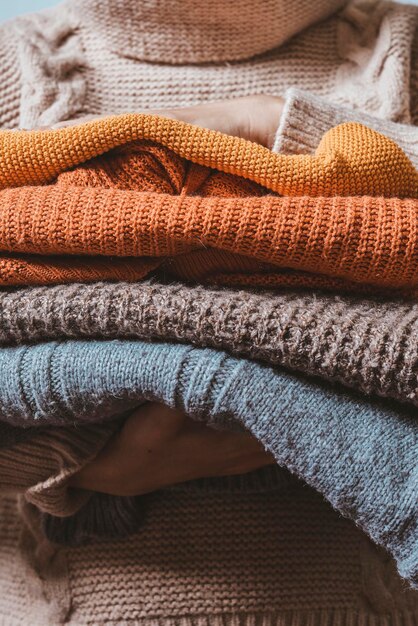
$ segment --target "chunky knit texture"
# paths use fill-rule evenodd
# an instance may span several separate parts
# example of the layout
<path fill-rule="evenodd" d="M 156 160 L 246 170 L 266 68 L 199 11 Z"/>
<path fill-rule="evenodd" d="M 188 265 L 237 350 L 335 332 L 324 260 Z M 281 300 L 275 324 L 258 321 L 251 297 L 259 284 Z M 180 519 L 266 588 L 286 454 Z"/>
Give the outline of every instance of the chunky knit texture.
<path fill-rule="evenodd" d="M 365 300 L 315 294 L 311 292 L 278 294 L 202 288 L 144 282 L 139 284 L 109 284 L 61 286 L 21 290 L 0 294 L 0 342 L 4 344 L 40 341 L 64 337 L 169 339 L 225 349 L 234 354 L 259 359 L 271 364 L 279 364 L 351 386 L 368 394 L 376 394 L 418 404 L 418 386 L 416 372 L 418 357 L 415 338 L 418 331 L 418 312 L 415 304 L 392 301 Z M 55 541 L 77 544 L 98 535 L 125 535 L 136 529 L 145 505 L 140 499 L 107 499 L 97 494 L 76 516 L 61 521 L 45 516 L 44 532 Z M 36 492 L 39 509 L 61 516 L 68 515 L 74 502 L 66 503 L 65 472 L 45 482 L 35 481 L 28 496 Z M 72 450 L 80 449 L 76 460 L 80 468 L 89 458 L 85 451 L 91 444 L 89 433 L 79 429 Z M 2 473 L 6 472 L 12 486 L 15 449 L 5 452 Z M 6 443 L 28 436 L 27 429 L 17 429 L 7 436 Z M 40 460 L 40 474 L 46 469 L 39 455 L 28 449 L 32 463 Z M 33 472 L 23 477 L 29 486 L 33 481 Z M 73 472 L 77 468 L 72 452 Z M 51 488 L 60 495 L 51 497 Z M 54 449 L 54 438 L 49 436 L 51 444 Z M 110 425 L 96 426 L 107 430 Z M 17 479 L 22 480 L 22 470 Z"/>
<path fill-rule="evenodd" d="M 418 305 L 410 302 L 344 297 L 309 291 L 261 292 L 202 287 L 144 281 L 136 284 L 120 283 L 77 284 L 23 289 L 0 293 L 0 344 L 6 345 L 39 342 L 52 339 L 77 338 L 101 339 L 132 338 L 151 340 L 170 340 L 226 350 L 235 355 L 248 357 L 339 382 L 370 395 L 379 395 L 418 405 L 418 348 L 416 340 L 418 332 Z"/>
<path fill-rule="evenodd" d="M 416 304 L 391 301 L 366 300 L 297 292 L 282 294 L 202 288 L 144 282 L 139 284 L 110 284 L 59 286 L 48 288 L 35 288 L 0 294 L 0 343 L 30 343 L 59 338 L 132 338 L 173 340 L 228 350 L 232 354 L 259 359 L 271 364 L 278 364 L 348 385 L 369 394 L 376 394 L 418 404 L 418 386 L 416 372 L 418 358 L 416 340 L 418 313 Z M 119 501 L 95 496 L 94 500 L 74 518 L 61 521 L 45 518 L 45 530 L 55 541 L 77 543 L 87 540 L 93 535 L 126 534 L 137 527 L 139 514 L 145 509 L 142 503 L 123 499 Z M 45 483 L 36 482 L 37 506 L 58 516 L 67 515 L 72 504 L 66 502 L 65 482 L 62 474 Z M 86 448 L 92 444 L 88 432 L 83 440 L 83 428 L 76 432 L 82 443 L 77 460 L 80 468 L 86 461 Z M 11 444 L 23 436 L 28 437 L 27 429 L 12 429 L 5 442 Z M 12 449 L 4 455 L 4 471 L 10 475 L 10 463 L 15 453 Z M 50 497 L 51 484 L 54 490 L 61 489 L 60 497 Z M 32 458 L 40 459 L 39 455 L 29 452 Z M 33 477 L 32 473 L 27 477 L 29 485 Z M 71 449 L 77 450 L 77 439 Z"/>
<path fill-rule="evenodd" d="M 333 114 L 345 105 L 343 122 L 355 119 L 391 136 L 418 165 L 417 129 L 406 124 L 418 120 L 416 32 L 417 8 L 379 3 L 350 4 L 344 12 L 306 30 L 281 46 L 297 29 L 335 9 L 325 3 L 299 2 L 281 6 L 281 2 L 238 0 L 230 5 L 227 20 L 224 1 L 201 3 L 185 0 L 180 4 L 193 26 L 178 37 L 179 3 L 96 0 L 72 0 L 56 10 L 18 19 L 1 28 L 0 41 L 0 125 L 33 127 L 88 113 L 113 113 L 187 104 L 254 93 L 283 93 L 293 84 L 325 97 L 313 124 L 295 116 L 292 97 L 288 97 L 283 129 L 278 129 L 277 144 L 299 146 L 301 151 L 314 152 L 318 144 L 316 127 L 327 130 L 336 125 Z M 338 530 L 308 504 L 307 489 L 302 486 L 300 507 L 290 516 L 297 499 L 293 492 L 287 500 L 280 493 L 269 524 L 264 515 L 273 501 L 270 493 L 255 507 L 239 498 L 232 510 L 230 494 L 218 503 L 205 492 L 200 498 L 162 500 L 147 529 L 130 540 L 69 552 L 69 578 L 56 566 L 63 561 L 62 551 L 41 578 L 39 561 L 33 569 L 34 554 L 49 552 L 38 536 L 38 545 L 20 539 L 24 532 L 13 503 L 7 500 L 0 515 L 2 611 L 6 624 L 87 623 L 145 623 L 190 626 L 206 624 L 304 624 L 415 624 L 417 614 L 403 604 L 403 589 L 364 556 L 364 546 Z M 212 29 L 202 28 L 200 10 L 210 13 Z M 280 536 L 284 552 L 271 539 Z M 362 563 L 352 559 L 362 551 Z M 217 38 L 221 27 L 228 37 Z M 161 545 L 162 536 L 171 538 Z M 152 29 L 144 28 L 146 18 Z M 188 599 L 197 598 L 192 607 Z"/>
<path fill-rule="evenodd" d="M 307 293 L 265 294 L 144 282 L 139 284 L 109 284 L 61 286 L 14 291 L 0 295 L 0 342 L 4 344 L 40 341 L 63 337 L 168 339 L 225 349 L 234 354 L 259 359 L 271 364 L 279 364 L 351 386 L 368 394 L 376 394 L 418 404 L 418 384 L 415 372 L 418 359 L 416 343 L 418 312 L 415 304 L 392 301 L 383 302 Z M 113 500 L 97 496 L 75 517 L 61 521 L 45 517 L 45 530 L 54 541 L 80 543 L 96 535 L 122 535 L 137 529 L 139 516 L 144 510 L 144 504 L 129 499 Z M 17 479 L 33 485 L 29 497 L 36 492 L 36 503 L 42 510 L 61 516 L 74 512 L 74 501 L 66 502 L 65 473 L 61 473 L 45 482 L 33 481 L 33 472 L 22 476 L 22 469 Z M 80 428 L 71 450 L 79 450 L 76 465 L 72 451 L 73 471 L 87 462 L 91 437 Z M 14 457 L 17 449 L 5 451 L 2 471 L 13 486 Z M 31 434 L 25 429 L 12 429 L 12 433 L 3 433 L 1 442 L 8 446 Z M 28 448 L 28 453 L 33 462 L 40 462 L 39 473 L 46 471 L 40 455 Z M 54 439 L 51 435 L 48 440 L 54 449 Z M 60 495 L 51 497 L 51 488 Z"/>
<path fill-rule="evenodd" d="M 70 0 L 58 9 L 18 19 L 1 28 L 0 41 L 0 126 L 37 126 L 88 113 L 114 113 L 151 107 L 181 105 L 254 93 L 281 93 L 294 84 L 335 102 L 331 113 L 327 101 L 316 116 L 318 126 L 327 130 L 335 125 L 333 114 L 344 103 L 347 117 L 341 121 L 356 119 L 394 138 L 417 166 L 417 130 L 394 122 L 417 121 L 416 7 L 375 3 L 348 6 L 346 10 L 288 40 L 299 29 L 337 9 L 336 3 L 312 2 L 289 3 L 237 0 L 228 7 L 220 0 L 204 4 L 190 1 L 163 3 L 159 1 Z M 69 577 L 65 579 L 62 552 L 42 577 L 31 566 L 37 552 L 48 552 L 40 538 L 36 547 L 20 534 L 25 533 L 12 502 L 6 502 L 0 515 L 2 612 L 7 624 L 50 623 L 135 623 L 148 621 L 186 626 L 221 623 L 252 624 L 262 616 L 263 623 L 315 624 L 369 624 L 415 623 L 416 615 L 401 602 L 402 591 L 386 573 L 368 561 L 354 564 L 353 556 L 364 549 L 328 524 L 318 509 L 306 508 L 306 488 L 301 489 L 301 506 L 291 518 L 289 512 L 296 501 L 294 492 L 287 501 L 280 493 L 269 526 L 264 514 L 273 500 L 269 493 L 262 504 L 245 511 L 242 496 L 232 511 L 230 494 L 218 503 L 205 492 L 198 501 L 171 499 L 174 508 L 168 510 L 168 498 L 154 515 L 146 534 L 140 532 L 129 542 L 108 544 L 105 559 L 102 545 L 69 553 Z M 316 146 L 316 128 L 301 118 L 295 126 L 293 101 L 288 96 L 284 130 L 278 132 L 277 142 Z M 272 547 L 271 536 L 282 536 L 285 551 Z M 213 587 L 214 577 L 201 578 L 203 571 L 216 572 L 220 587 Z M 193 28 L 186 28 L 178 8 L 185 12 Z M 324 548 L 312 537 L 327 536 Z M 254 588 L 258 591 L 259 605 L 252 601 Z M 209 13 L 211 29 L 201 18 Z M 181 598 L 198 598 L 193 606 Z M 305 541 L 294 532 L 306 530 Z M 161 551 L 161 537 L 170 537 Z M 279 614 L 266 611 L 266 607 L 277 608 Z M 271 554 L 277 554 L 276 568 L 272 563 Z M 69 266 L 56 260 L 61 271 Z M 324 565 L 317 580 L 318 563 Z M 179 580 L 179 562 L 184 577 Z M 216 522 L 217 530 L 208 542 Z M 294 587 L 300 582 L 299 596 Z M 260 534 L 260 527 L 271 529 Z M 370 113 L 366 122 L 363 111 Z"/>
<path fill-rule="evenodd" d="M 0 38 L 0 72 L 3 80 L 0 102 L 0 125 L 33 127 L 88 113 L 116 113 L 158 107 L 180 106 L 258 93 L 283 94 L 291 85 L 299 87 L 359 113 L 366 112 L 380 119 L 408 123 L 416 121 L 417 105 L 416 7 L 383 2 L 349 3 L 343 11 L 337 12 L 345 2 L 295 2 L 268 0 L 238 0 L 227 7 L 221 0 L 213 0 L 204 6 L 191 0 L 162 3 L 158 0 L 148 0 L 140 5 L 134 0 L 69 0 L 58 7 L 36 15 L 21 17 L 2 26 Z M 414 129 L 404 141 L 413 155 L 417 153 L 416 134 Z M 330 19 L 313 24 L 331 14 Z"/>
<path fill-rule="evenodd" d="M 264 285 L 297 284 L 354 290 L 359 283 L 364 287 L 408 289 L 409 295 L 415 296 L 417 268 L 416 239 L 417 203 L 412 199 L 360 197 L 280 197 L 268 193 L 259 185 L 240 177 L 190 163 L 184 156 L 237 173 L 277 188 L 281 159 L 289 159 L 283 171 L 288 193 L 314 193 L 322 183 L 313 156 L 310 163 L 275 154 L 253 143 L 156 116 L 120 116 L 54 131 L 3 133 L 5 166 L 3 172 L 5 183 L 42 182 L 62 171 L 54 185 L 17 187 L 0 192 L 0 249 L 14 253 L 1 259 L 1 282 L 6 285 L 111 279 L 140 280 L 169 257 L 160 271 L 189 280 L 203 280 Z M 334 128 L 322 141 L 319 150 L 331 156 L 330 167 L 339 181 L 338 145 L 345 146 L 341 192 L 357 191 L 356 180 L 371 193 L 389 191 L 386 185 L 399 178 L 398 194 L 418 177 L 412 165 L 391 141 L 359 125 Z M 175 151 L 146 140 L 130 143 L 71 170 L 64 168 L 138 135 L 138 128 L 147 130 L 143 133 L 173 147 Z M 348 159 L 358 146 L 364 158 L 364 171 L 357 160 L 353 160 L 354 177 Z M 370 149 L 376 151 L 376 179 L 367 173 Z M 387 178 L 378 159 L 391 163 Z M 86 260 L 58 257 L 54 255 L 87 255 Z M 404 164 L 396 175 L 395 159 Z M 8 177 L 8 171 L 17 173 L 14 182 Z"/>
<path fill-rule="evenodd" d="M 0 353 L 0 384 L 2 419 L 16 425 L 36 425 L 96 422 L 109 419 L 144 400 L 155 400 L 180 409 L 197 419 L 219 428 L 246 428 L 273 453 L 279 465 L 285 466 L 323 494 L 335 508 L 356 522 L 375 542 L 384 546 L 396 559 L 400 574 L 418 587 L 418 548 L 417 483 L 418 423 L 413 411 L 366 400 L 356 394 L 350 394 L 245 360 L 237 360 L 224 353 L 178 345 L 112 341 L 48 343 L 24 348 L 5 348 Z"/>
<path fill-rule="evenodd" d="M 258 144 L 172 119 L 147 114 L 128 114 L 123 116 L 98 119 L 81 125 L 52 130 L 30 131 L 0 131 L 0 188 L 48 183 L 63 171 L 101 154 L 117 146 L 139 139 L 152 140 L 176 152 L 179 156 L 197 163 L 250 179 L 282 195 L 299 196 L 337 196 L 360 195 L 410 197 L 418 197 L 418 175 L 412 164 L 401 149 L 387 137 L 359 124 L 343 124 L 325 134 L 314 156 L 277 154 Z"/>

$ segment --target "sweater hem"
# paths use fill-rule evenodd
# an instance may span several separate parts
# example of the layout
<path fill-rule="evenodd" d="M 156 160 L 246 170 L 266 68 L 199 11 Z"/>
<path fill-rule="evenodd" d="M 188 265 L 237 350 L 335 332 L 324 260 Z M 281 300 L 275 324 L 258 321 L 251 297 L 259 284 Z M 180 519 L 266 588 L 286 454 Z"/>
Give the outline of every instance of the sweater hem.
<path fill-rule="evenodd" d="M 393 612 L 379 615 L 374 613 L 350 609 L 304 610 L 297 609 L 277 612 L 249 613 L 225 613 L 213 615 L 178 616 L 168 617 L 153 617 L 121 619 L 117 616 L 104 620 L 97 617 L 97 621 L 92 622 L 90 618 L 85 618 L 81 615 L 73 615 L 68 624 L 76 624 L 80 626 L 84 624 L 95 624 L 105 626 L 418 626 L 418 615 L 417 611 L 409 612 Z M 0 626 L 21 626 L 23 622 L 0 621 Z"/>

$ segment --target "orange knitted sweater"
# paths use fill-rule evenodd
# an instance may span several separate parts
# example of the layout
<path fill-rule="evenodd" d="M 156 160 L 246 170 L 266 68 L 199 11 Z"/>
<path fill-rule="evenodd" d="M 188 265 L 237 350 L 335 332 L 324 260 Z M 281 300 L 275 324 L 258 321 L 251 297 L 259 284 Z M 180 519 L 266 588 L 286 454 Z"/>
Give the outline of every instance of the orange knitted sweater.
<path fill-rule="evenodd" d="M 315 156 L 288 156 L 276 154 L 256 144 L 158 116 L 128 114 L 52 131 L 0 131 L 0 285 L 37 284 L 105 279 L 140 280 L 152 270 L 189 280 L 266 285 L 295 284 L 359 290 L 375 287 L 414 291 L 418 284 L 418 173 L 398 146 L 385 137 L 358 124 L 344 124 L 325 134 Z"/>

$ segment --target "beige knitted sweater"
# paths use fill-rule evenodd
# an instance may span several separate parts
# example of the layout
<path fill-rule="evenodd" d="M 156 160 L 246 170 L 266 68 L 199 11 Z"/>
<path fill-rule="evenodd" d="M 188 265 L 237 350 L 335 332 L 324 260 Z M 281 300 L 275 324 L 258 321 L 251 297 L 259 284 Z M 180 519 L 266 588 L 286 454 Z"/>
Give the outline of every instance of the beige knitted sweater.
<path fill-rule="evenodd" d="M 337 122 L 347 119 L 358 119 L 394 137 L 418 164 L 418 131 L 407 126 L 418 121 L 418 7 L 376 0 L 297 0 L 237 0 L 232 3 L 216 0 L 205 2 L 189 0 L 67 0 L 58 7 L 5 23 L 0 28 L 0 127 L 34 127 L 88 114 L 114 113 L 160 107 L 182 106 L 258 93 L 285 95 L 287 102 L 275 142 L 275 149 L 300 152 L 311 151 L 318 143 L 318 136 Z"/>
<path fill-rule="evenodd" d="M 205 481 L 152 495 L 145 527 L 128 540 L 63 550 L 44 542 L 38 533 L 36 511 L 28 501 L 56 514 L 67 514 L 81 503 L 84 495 L 65 490 L 65 477 L 96 453 L 111 432 L 62 433 L 55 439 L 41 433 L 35 441 L 19 443 L 12 455 L 0 453 L 1 488 L 27 494 L 19 515 L 15 496 L 5 496 L 0 503 L 0 624 L 112 624 L 177 625 L 266 624 L 358 625 L 418 624 L 418 597 L 403 589 L 391 563 L 358 530 L 335 514 L 316 494 L 278 471 L 234 481 Z M 349 2 L 330 0 L 235 0 L 232 4 L 221 0 L 68 0 L 57 8 L 0 25 L 0 127 L 33 127 L 87 114 L 114 113 L 154 107 L 178 106 L 257 93 L 286 94 L 286 102 L 273 149 L 294 152 L 311 152 L 325 130 L 343 120 L 358 119 L 393 137 L 418 165 L 418 131 L 409 124 L 418 122 L 418 8 L 383 2 Z M 35 462 L 44 456 L 48 459 L 43 465 Z"/>

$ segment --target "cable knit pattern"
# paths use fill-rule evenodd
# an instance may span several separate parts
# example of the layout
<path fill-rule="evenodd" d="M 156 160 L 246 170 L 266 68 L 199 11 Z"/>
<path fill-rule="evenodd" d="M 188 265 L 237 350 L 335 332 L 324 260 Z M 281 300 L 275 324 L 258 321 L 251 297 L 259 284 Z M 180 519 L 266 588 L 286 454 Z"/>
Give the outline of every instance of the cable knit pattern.
<path fill-rule="evenodd" d="M 128 283 L 85 285 L 81 284 L 26 289 L 0 294 L 0 344 L 29 343 L 62 338 L 128 338 L 173 340 L 205 347 L 224 349 L 233 354 L 261 360 L 269 364 L 278 364 L 358 389 L 367 394 L 389 397 L 418 405 L 418 305 L 395 300 L 387 301 L 353 298 L 310 292 L 262 293 L 147 282 L 135 284 Z"/>
<path fill-rule="evenodd" d="M 418 624 L 417 593 L 406 594 L 386 556 L 375 551 L 354 526 L 335 514 L 307 486 L 295 484 L 278 492 L 223 493 L 224 483 L 218 491 L 185 487 L 154 495 L 148 502 L 148 518 L 141 530 L 123 542 L 94 542 L 87 548 L 59 550 L 44 540 L 45 533 L 56 539 L 78 542 L 104 531 L 117 533 L 128 519 L 127 533 L 134 530 L 140 508 L 112 500 L 96 508 L 95 497 L 75 515 L 61 522 L 44 515 L 34 538 L 27 528 L 31 516 L 40 522 L 36 508 L 25 503 L 20 510 L 27 525 L 20 521 L 13 501 L 0 500 L 0 549 L 1 623 L 10 624 L 123 624 L 170 626 L 273 626 L 279 623 L 288 626 L 385 626 Z M 340 122 L 355 120 L 391 136 L 417 167 L 415 130 L 392 122 L 415 122 L 417 105 L 416 8 L 360 2 L 314 26 L 309 24 L 342 5 L 328 1 L 291 3 L 238 0 L 228 6 L 219 0 L 204 4 L 190 1 L 171 2 L 124 0 L 71 0 L 58 8 L 25 19 L 22 28 L 14 28 L 18 19 L 0 28 L 0 127 L 33 127 L 88 113 L 115 113 L 152 107 L 177 106 L 262 92 L 281 95 L 293 84 L 332 101 L 336 120 L 343 104 L 345 118 L 330 124 L 331 114 L 325 105 L 317 114 L 319 132 L 301 116 L 298 132 L 314 154 L 322 134 Z M 355 354 L 355 331 L 364 339 L 376 323 L 374 338 L 386 367 L 385 350 L 397 361 L 403 353 L 413 355 L 414 311 L 404 304 L 399 312 L 403 321 L 380 308 L 381 318 L 352 321 L 351 345 Z M 169 264 L 173 272 L 193 281 L 203 265 L 220 279 L 222 270 L 234 271 L 235 280 L 250 281 L 256 271 L 263 272 L 266 285 L 278 279 L 269 265 L 222 251 L 195 250 L 181 268 L 174 258 Z M 36 281 L 50 282 L 58 274 L 70 281 L 84 278 L 86 258 L 74 258 L 71 268 L 61 257 L 48 267 L 37 257 L 15 258 L 13 263 L 22 275 L 29 267 Z M 242 345 L 229 347 L 235 351 L 263 349 L 258 358 L 281 358 L 279 348 L 266 337 L 258 344 L 240 334 Z M 370 384 L 396 394 L 416 389 L 412 360 L 410 386 L 401 375 L 398 388 L 369 368 Z M 102 261 L 96 267 L 91 260 L 89 279 L 109 278 L 122 260 Z M 330 449 L 311 471 L 315 479 L 327 473 L 339 447 L 330 441 Z M 317 338 L 306 330 L 300 311 L 295 317 L 308 365 L 320 366 L 303 341 Z M 347 282 L 317 276 L 316 284 L 346 290 Z M 134 280 L 136 270 L 125 261 L 117 275 Z M 118 321 L 112 316 L 102 322 L 107 333 L 119 332 Z M 182 325 L 174 315 L 172 332 L 182 341 Z M 133 317 L 125 323 L 136 334 L 142 319 Z M 323 363 L 322 374 L 338 377 L 341 372 L 329 371 L 331 361 Z M 170 327 L 167 318 L 147 319 L 154 333 L 153 322 Z M 329 313 L 338 315 L 337 300 L 328 299 Z M 312 285 L 313 276 L 300 275 L 291 279 Z M 370 315 L 366 303 L 357 303 L 356 313 Z M 207 180 L 194 168 L 190 182 Z M 358 426 L 358 404 L 348 426 Z M 330 319 L 319 339 L 326 346 Z M 250 296 L 248 304 L 259 312 L 262 305 Z M 344 440 L 344 419 L 335 422 Z M 293 108 L 287 97 L 286 113 L 291 121 Z M 348 507 L 352 507 L 352 489 L 346 488 Z M 30 455 L 31 434 L 22 443 Z M 357 360 L 359 383 L 366 374 Z M 284 118 L 282 144 L 286 143 L 287 122 Z M 274 333 L 283 318 L 273 316 Z M 215 290 L 210 291 L 217 304 L 224 307 Z M 221 341 L 229 342 L 227 322 Z M 220 316 L 209 317 L 221 329 Z M 394 447 L 390 468 L 400 451 Z M 376 451 L 378 468 L 386 465 Z M 392 480 L 397 489 L 406 478 Z M 405 528 L 396 530 L 407 542 Z M 370 114 L 363 119 L 359 104 Z M 285 317 L 284 301 L 277 311 Z M 108 428 L 111 422 L 88 428 Z M 218 332 L 208 331 L 210 343 Z M 119 513 L 118 524 L 113 526 L 115 511 Z M 178 23 L 182 10 L 188 18 Z M 347 355 L 341 347 L 341 364 Z"/>
<path fill-rule="evenodd" d="M 209 349 L 201 350 L 187 346 L 112 341 L 47 343 L 25 348 L 4 348 L 0 353 L 0 397 L 3 420 L 16 425 L 36 425 L 97 422 L 108 419 L 143 400 L 155 400 L 183 410 L 193 418 L 219 428 L 246 428 L 273 453 L 279 465 L 286 467 L 324 495 L 336 509 L 357 523 L 375 542 L 384 546 L 396 559 L 400 574 L 418 587 L 418 548 L 417 485 L 418 423 L 412 411 L 374 401 L 367 402 L 357 394 L 349 393 L 244 360 L 239 360 Z"/>
<path fill-rule="evenodd" d="M 107 521 L 109 533 L 117 533 L 128 518 L 128 533 L 134 530 L 139 508 L 107 502 L 119 516 L 117 526 L 106 505 L 96 508 L 95 498 L 62 524 L 44 515 L 35 541 L 17 519 L 13 502 L 3 499 L 0 520 L 0 575 L 4 624 L 28 624 L 147 623 L 153 626 L 292 625 L 385 626 L 418 624 L 416 594 L 407 595 L 383 555 L 378 558 L 356 528 L 330 511 L 305 485 L 295 485 L 289 491 L 242 496 L 186 489 L 155 495 L 150 501 L 148 525 L 124 542 L 94 543 L 87 549 L 60 551 L 45 542 L 43 534 L 67 542 L 97 535 Z M 73 0 L 40 16 L 29 17 L 20 31 L 10 24 L 0 30 L 0 125 L 33 127 L 86 113 L 114 113 L 151 107 L 181 105 L 260 92 L 280 94 L 294 84 L 333 101 L 336 119 L 345 105 L 344 119 L 329 125 L 331 115 L 325 105 L 318 118 L 321 135 L 337 123 L 354 120 L 381 131 L 396 141 L 417 166 L 415 130 L 372 117 L 369 122 L 355 109 L 359 104 L 371 115 L 408 123 L 416 114 L 416 8 L 361 2 L 287 40 L 290 36 L 338 7 L 329 1 L 290 3 L 239 0 L 228 7 L 220 0 L 204 5 L 190 1 L 166 3 L 129 0 Z M 379 370 L 414 352 L 415 309 L 404 303 L 396 316 L 394 302 L 376 311 L 378 318 L 370 319 L 369 303 L 356 301 L 352 314 L 366 314 L 365 321 L 349 317 L 351 345 L 356 355 L 355 332 L 364 340 L 370 331 L 382 361 L 370 369 L 366 357 L 346 379 L 372 393 L 416 397 L 413 359 L 396 382 L 391 378 L 394 368 Z M 267 264 L 221 250 L 193 250 L 183 264 L 172 258 L 161 270 L 195 281 L 203 265 L 215 280 L 251 281 L 257 271 L 263 273 L 265 284 L 277 284 L 278 272 Z M 354 404 L 344 431 L 344 402 L 337 407 L 335 440 L 328 438 L 330 448 L 306 470 L 300 448 L 289 453 L 298 473 L 310 473 L 310 483 L 341 475 L 334 464 L 340 442 L 358 432 L 359 403 Z M 298 369 L 322 368 L 320 374 L 338 380 L 342 372 L 330 371 L 332 360 L 319 363 L 302 339 L 328 343 L 331 315 L 346 314 L 349 300 L 328 299 L 330 317 L 318 337 L 303 326 L 305 317 L 291 309 L 301 341 L 287 364 Z M 14 257 L 12 266 L 21 277 L 30 274 L 36 282 L 51 282 L 58 276 L 69 281 L 85 279 L 86 258 L 56 259 L 48 266 L 35 256 Z M 142 275 L 130 260 L 90 260 L 88 279 L 122 277 L 131 280 Z M 183 342 L 183 324 L 194 341 L 192 317 L 180 322 L 174 314 L 172 329 L 167 318 L 151 319 L 132 316 L 124 330 L 150 327 L 150 333 L 171 332 Z M 395 460 L 409 450 L 391 439 L 393 453 L 386 465 L 378 450 L 376 433 L 375 457 L 355 458 L 376 473 L 392 470 L 392 488 L 399 491 L 406 485 L 406 471 L 394 479 Z M 267 360 L 284 358 L 276 343 L 265 336 L 260 345 L 241 333 L 239 344 L 228 349 Z M 300 274 L 290 274 L 290 281 L 348 290 L 349 280 Z M 315 435 L 301 424 L 302 444 L 298 442 L 300 434 L 281 429 L 275 434 L 289 445 L 309 446 L 308 437 L 323 441 L 322 430 Z M 287 319 L 283 300 L 277 315 L 250 295 L 248 305 L 273 316 L 273 331 L 280 335 L 279 324 Z M 321 138 L 302 116 L 297 130 L 314 152 Z M 399 508 L 405 522 L 393 531 L 405 545 L 410 540 L 407 511 Z M 208 182 L 203 172 L 194 167 L 186 185 L 188 194 L 197 180 Z M 222 335 L 223 347 L 230 341 L 230 323 L 242 329 L 233 314 Z M 120 330 L 112 315 L 102 326 L 112 337 Z M 378 507 L 389 486 L 366 495 Z M 353 514 L 352 485 L 346 485 L 344 506 Z M 288 99 L 282 130 L 287 128 L 293 109 Z M 22 508 L 27 523 L 31 513 L 38 519 L 34 506 Z M 192 28 L 176 23 L 183 10 Z M 219 412 L 231 396 L 229 388 L 220 400 Z M 83 328 L 87 336 L 95 326 L 94 318 Z M 301 348 L 305 360 L 302 365 L 296 358 L 296 351 Z M 126 293 L 138 298 L 131 290 L 141 285 L 125 285 Z M 221 315 L 208 318 L 221 329 Z M 209 291 L 221 308 L 218 289 Z M 416 479 L 412 469 L 411 509 Z M 30 438 L 21 443 L 30 455 Z M 59 388 L 60 377 L 53 376 L 54 390 Z M 403 563 L 404 571 L 411 575 L 411 563 Z M 217 330 L 208 332 L 210 344 L 217 335 Z M 213 20 L 202 28 L 202 15 Z M 311 299 L 300 301 L 301 306 L 313 306 Z M 215 392 L 220 390 L 219 379 L 214 376 Z M 152 259 L 145 273 L 157 268 Z M 344 337 L 340 363 L 344 369 Z M 317 411 L 312 410 L 311 421 L 318 420 Z M 345 457 L 351 471 L 354 459 Z M 301 398 L 300 414 L 306 409 Z"/>
<path fill-rule="evenodd" d="M 296 86 L 338 104 L 381 118 L 407 123 L 412 119 L 418 102 L 416 80 L 416 30 L 418 10 L 414 7 L 384 2 L 349 3 L 346 9 L 317 24 L 312 23 L 341 7 L 345 2 L 299 2 L 296 11 L 294 3 L 238 0 L 226 10 L 225 3 L 215 0 L 204 6 L 191 0 L 161 5 L 157 0 L 149 0 L 139 8 L 136 0 L 69 0 L 58 7 L 37 15 L 14 20 L 1 27 L 0 46 L 4 45 L 4 53 L 0 52 L 0 71 L 2 86 L 0 124 L 7 127 L 21 125 L 34 127 L 42 123 L 52 123 L 84 113 L 102 114 L 185 105 L 257 93 L 282 94 L 290 87 Z M 186 29 L 179 17 L 179 6 L 193 27 Z M 201 21 L 202 13 L 210 15 L 209 23 Z M 26 95 L 36 93 L 37 104 Z M 310 26 L 292 38 L 299 29 Z M 179 36 L 179 28 L 184 28 L 184 34 Z"/>
<path fill-rule="evenodd" d="M 339 67 L 337 73 L 337 94 L 332 100 L 337 103 L 345 105 L 364 113 L 372 112 L 375 117 L 398 122 L 411 123 L 410 94 L 408 88 L 411 69 L 410 53 L 414 40 L 418 23 L 418 15 L 416 7 L 384 1 L 380 2 L 350 3 L 343 12 L 338 25 L 337 35 L 338 55 L 347 61 Z M 373 89 L 364 88 L 368 84 L 373 85 Z"/>
<path fill-rule="evenodd" d="M 60 120 L 71 119 L 81 113 L 86 91 L 86 83 L 82 71 L 85 64 L 84 55 L 78 38 L 74 33 L 74 28 L 66 16 L 61 16 L 59 12 L 46 12 L 21 18 L 14 23 L 18 39 L 18 54 L 20 61 L 22 86 L 21 99 L 21 111 L 19 126 L 23 128 L 31 128 L 38 125 L 47 125 Z"/>
<path fill-rule="evenodd" d="M 411 42 L 417 17 L 415 8 L 396 5 L 396 10 L 386 3 L 350 3 L 347 9 L 317 24 L 313 22 L 340 8 L 345 2 L 300 2 L 295 9 L 294 3 L 239 0 L 226 10 L 225 3 L 215 0 L 206 6 L 190 1 L 162 5 L 155 0 L 149 0 L 139 8 L 134 0 L 117 1 L 72 0 L 63 4 L 60 11 L 75 28 L 84 51 L 87 68 L 85 75 L 88 87 L 84 103 L 85 110 L 93 113 L 120 112 L 195 103 L 257 93 L 283 94 L 288 87 L 294 85 L 348 106 L 354 106 L 361 100 L 370 114 L 408 123 L 411 114 L 405 107 L 409 93 L 409 79 L 406 75 L 411 56 Z M 298 30 L 309 25 L 308 29 L 291 38 Z M 203 21 L 202 14 L 210 16 Z M 142 85 L 138 91 L 133 85 Z M 183 13 L 188 19 L 181 20 Z"/>
<path fill-rule="evenodd" d="M 287 43 L 251 60 L 231 63 L 198 65 L 182 64 L 173 68 L 165 64 L 171 62 L 161 53 L 158 69 L 164 89 L 155 82 L 155 66 L 141 61 L 141 53 L 134 50 L 128 59 L 125 53 L 127 45 L 134 47 L 139 38 L 128 38 L 121 29 L 112 29 L 114 39 L 119 43 L 117 55 L 111 53 L 96 40 L 95 28 L 82 30 L 82 37 L 89 57 L 94 58 L 92 69 L 88 75 L 90 89 L 87 95 L 88 109 L 95 113 L 111 111 L 116 112 L 154 107 L 170 107 L 174 97 L 176 105 L 185 105 L 258 93 L 281 95 L 291 86 L 296 86 L 334 102 L 358 109 L 356 102 L 366 102 L 365 112 L 380 117 L 394 115 L 390 119 L 407 123 L 412 116 L 404 104 L 410 99 L 412 104 L 417 100 L 417 90 L 411 90 L 407 71 L 411 64 L 410 38 L 417 21 L 416 8 L 397 4 L 397 10 L 383 11 L 374 2 L 349 4 L 347 19 L 344 12 L 309 28 Z M 263 7 L 258 13 L 256 26 L 269 30 L 271 13 Z M 148 86 L 139 93 L 130 94 L 128 79 L 124 78 L 128 74 L 139 84 Z M 294 22 L 295 3 L 288 3 L 290 14 L 280 25 L 282 29 Z M 246 14 L 241 3 L 233 3 L 237 16 Z M 354 12 L 362 16 L 358 23 L 348 28 Z M 406 29 L 397 29 L 398 19 L 406 23 Z M 101 3 L 97 3 L 98 8 L 93 10 L 99 20 Z M 248 40 L 247 36 L 240 39 L 242 50 Z M 161 51 L 155 46 L 153 53 L 157 56 Z M 368 28 L 369 20 L 374 26 L 373 30 Z M 103 20 L 100 28 L 107 29 Z M 278 26 L 278 40 L 282 30 Z M 115 67 L 110 75 L 109 66 Z M 193 12 L 194 5 L 187 8 Z M 399 90 L 398 85 L 405 80 Z M 308 12 L 314 8 L 307 7 Z"/>

